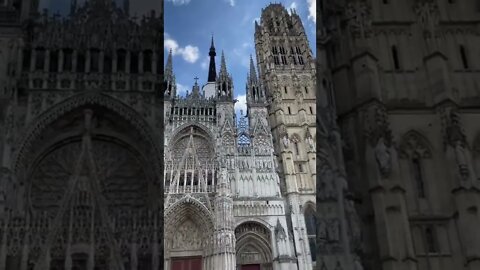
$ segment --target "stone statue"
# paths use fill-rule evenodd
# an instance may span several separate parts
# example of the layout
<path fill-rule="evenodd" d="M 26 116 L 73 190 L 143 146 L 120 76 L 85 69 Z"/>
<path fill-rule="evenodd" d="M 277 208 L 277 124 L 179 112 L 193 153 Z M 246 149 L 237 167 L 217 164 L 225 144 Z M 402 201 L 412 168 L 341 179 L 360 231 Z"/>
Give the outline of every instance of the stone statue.
<path fill-rule="evenodd" d="M 461 141 L 460 142 L 459 140 L 455 142 L 455 154 L 459 172 L 463 179 L 467 178 L 469 174 L 468 164 L 466 156 L 465 150 Z"/>
<path fill-rule="evenodd" d="M 307 144 L 308 144 L 311 151 L 315 151 L 315 144 L 312 138 L 313 137 L 308 136 L 310 137 L 307 137 L 306 142 L 307 140 Z"/>
<path fill-rule="evenodd" d="M 285 148 L 288 148 L 290 143 L 290 138 L 289 140 L 288 135 L 285 135 L 283 138 L 283 143 Z"/>
<path fill-rule="evenodd" d="M 388 148 L 385 144 L 383 136 L 382 138 L 380 138 L 375 149 L 375 155 L 378 167 L 380 172 L 383 177 L 387 177 L 391 172 L 391 163 L 392 163 L 390 150 Z"/>

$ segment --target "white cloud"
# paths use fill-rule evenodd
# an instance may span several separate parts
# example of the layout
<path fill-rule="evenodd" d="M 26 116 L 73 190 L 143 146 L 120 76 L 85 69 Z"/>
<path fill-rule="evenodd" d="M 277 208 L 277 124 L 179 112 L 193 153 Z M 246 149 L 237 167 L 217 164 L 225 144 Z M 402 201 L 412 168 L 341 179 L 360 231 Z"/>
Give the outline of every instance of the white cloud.
<path fill-rule="evenodd" d="M 175 5 L 182 5 L 187 4 L 191 1 L 189 0 L 166 0 L 170 2 L 171 2 Z"/>
<path fill-rule="evenodd" d="M 235 0 L 225 0 L 231 5 L 229 6 L 233 6 L 231 7 L 235 6 Z"/>
<path fill-rule="evenodd" d="M 261 18 L 257 17 L 255 18 L 254 18 L 252 22 L 255 23 L 256 21 L 259 25 L 260 23 L 260 19 Z"/>
<path fill-rule="evenodd" d="M 194 63 L 198 60 L 199 56 L 199 48 L 194 46 L 188 45 L 183 49 L 181 47 L 179 51 L 181 53 L 183 57 L 187 62 Z"/>
<path fill-rule="evenodd" d="M 308 4 L 308 9 L 309 13 L 308 18 L 309 19 L 316 23 L 316 0 L 307 0 Z"/>
<path fill-rule="evenodd" d="M 183 48 L 179 46 L 178 42 L 171 38 L 169 36 L 167 33 L 165 33 L 164 46 L 168 51 L 172 49 L 172 55 L 181 55 L 184 60 L 190 63 L 194 63 L 198 60 L 199 56 L 199 48 L 195 46 L 189 45 L 188 45 L 184 47 Z"/>
<path fill-rule="evenodd" d="M 239 95 L 235 98 L 239 101 L 235 103 L 235 110 L 237 114 L 240 114 L 241 110 L 245 116 L 247 109 L 246 100 L 246 96 L 245 94 L 243 95 Z"/>

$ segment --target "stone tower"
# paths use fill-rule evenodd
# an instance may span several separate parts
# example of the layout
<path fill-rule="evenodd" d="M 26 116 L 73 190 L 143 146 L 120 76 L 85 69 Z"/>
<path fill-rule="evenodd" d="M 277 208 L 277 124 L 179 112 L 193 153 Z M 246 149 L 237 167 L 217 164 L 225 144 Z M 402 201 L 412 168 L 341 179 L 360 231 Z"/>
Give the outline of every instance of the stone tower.
<path fill-rule="evenodd" d="M 367 269 L 401 269 L 405 270 L 456 269 L 480 269 L 479 207 L 480 129 L 477 123 L 480 119 L 480 76 L 478 19 L 480 15 L 479 1 L 432 1 L 420 0 L 398 1 L 322 1 L 319 7 L 322 30 L 318 32 L 319 48 L 329 54 L 326 85 L 333 86 L 337 113 L 342 134 L 347 176 L 358 206 L 362 226 L 364 247 L 361 258 Z"/>
<path fill-rule="evenodd" d="M 293 237 L 295 249 L 299 269 L 313 269 L 315 258 L 315 230 L 310 226 L 309 231 L 305 230 L 307 223 L 315 224 L 315 192 L 316 188 L 315 141 L 316 132 L 315 123 L 316 108 L 315 103 L 316 72 L 314 59 L 300 18 L 293 10 L 291 15 L 281 4 L 271 4 L 261 11 L 260 23 L 255 22 L 255 42 L 256 56 L 259 73 L 259 85 L 269 99 L 268 117 L 275 143 L 275 152 L 282 184 L 282 191 L 287 201 L 288 231 Z M 252 104 L 255 94 L 253 90 L 248 96 Z"/>
<path fill-rule="evenodd" d="M 354 269 L 360 234 L 357 223 L 356 215 L 346 181 L 342 153 L 342 146 L 339 132 L 335 122 L 336 118 L 326 79 L 317 80 L 317 71 L 322 78 L 328 78 L 328 70 L 326 66 L 326 54 L 322 51 L 318 52 L 317 66 L 311 50 L 301 21 L 295 10 L 288 11 L 280 4 L 271 4 L 262 11 L 260 23 L 255 25 L 255 35 L 256 55 L 259 72 L 259 85 L 268 97 L 269 103 L 268 109 L 270 126 L 274 137 L 276 158 L 279 164 L 279 174 L 282 178 L 282 191 L 287 201 L 288 232 L 293 236 L 298 269 Z M 255 90 L 248 95 L 250 102 L 255 99 Z"/>
<path fill-rule="evenodd" d="M 0 232 L 0 269 L 40 270 L 65 269 L 159 269 L 163 250 L 163 213 L 161 192 L 162 136 L 161 77 L 163 61 L 161 53 L 163 22 L 162 15 L 153 12 L 139 22 L 129 17 L 127 11 L 110 1 L 92 0 L 77 6 L 73 0 L 71 13 L 67 16 L 37 13 L 36 1 L 7 1 L 0 6 L 0 83 L 1 90 L 0 137 Z"/>

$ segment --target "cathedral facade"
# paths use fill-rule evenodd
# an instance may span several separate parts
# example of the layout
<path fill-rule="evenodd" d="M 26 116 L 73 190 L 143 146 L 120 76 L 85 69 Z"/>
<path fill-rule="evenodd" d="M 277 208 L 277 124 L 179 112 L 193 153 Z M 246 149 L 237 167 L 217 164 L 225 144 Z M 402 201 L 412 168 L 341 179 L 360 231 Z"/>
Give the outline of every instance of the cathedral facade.
<path fill-rule="evenodd" d="M 298 15 L 289 15 L 283 6 L 272 4 L 263 10 L 260 24 L 256 24 L 256 39 L 257 65 L 251 57 L 246 89 L 247 99 L 247 113 L 238 117 L 235 112 L 233 79 L 228 72 L 224 52 L 220 58 L 220 69 L 217 75 L 216 52 L 213 37 L 211 41 L 208 81 L 201 86 L 196 82 L 186 96 L 179 96 L 176 91 L 172 54 L 168 56 L 165 72 L 165 169 L 164 173 L 165 241 L 165 269 L 188 269 L 201 266 L 205 269 L 274 270 L 281 269 L 314 269 L 315 253 L 315 148 L 313 139 L 315 135 L 315 115 L 313 110 L 315 102 L 315 64 Z M 272 36 L 289 34 L 281 44 Z M 285 117 L 276 110 L 287 111 L 287 106 L 292 118 Z M 283 109 L 271 102 L 274 98 L 277 105 L 288 101 L 292 105 L 285 105 Z M 305 90 L 308 86 L 311 94 L 304 98 Z M 293 36 L 303 33 L 298 40 Z M 282 92 L 277 91 L 282 83 Z"/>

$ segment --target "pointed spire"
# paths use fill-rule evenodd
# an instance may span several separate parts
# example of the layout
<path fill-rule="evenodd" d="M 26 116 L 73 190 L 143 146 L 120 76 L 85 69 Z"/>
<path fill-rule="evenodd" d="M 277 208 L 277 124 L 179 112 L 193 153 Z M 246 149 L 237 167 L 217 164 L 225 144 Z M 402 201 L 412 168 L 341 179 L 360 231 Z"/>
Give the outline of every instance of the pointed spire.
<path fill-rule="evenodd" d="M 176 88 L 175 77 L 173 71 L 173 56 L 172 49 L 170 49 L 168 56 L 166 65 L 165 70 L 164 81 L 165 87 L 164 91 L 164 95 L 173 97 L 176 96 Z"/>
<path fill-rule="evenodd" d="M 216 80 L 216 70 L 215 59 L 216 53 L 214 45 L 213 35 L 212 34 L 211 46 L 209 51 L 210 61 L 208 78 L 208 82 L 215 82 Z"/>
<path fill-rule="evenodd" d="M 172 49 L 170 49 L 169 52 L 168 56 L 167 61 L 165 72 L 166 74 L 170 74 L 173 73 L 173 66 L 172 53 Z"/>
<path fill-rule="evenodd" d="M 227 73 L 226 62 L 224 54 L 224 52 L 222 49 L 221 60 L 221 65 L 220 74 L 224 74 L 226 75 Z"/>
<path fill-rule="evenodd" d="M 254 63 L 252 56 L 251 54 L 250 57 L 250 72 L 249 76 L 250 80 L 255 81 L 257 81 L 257 77 L 255 68 Z"/>

